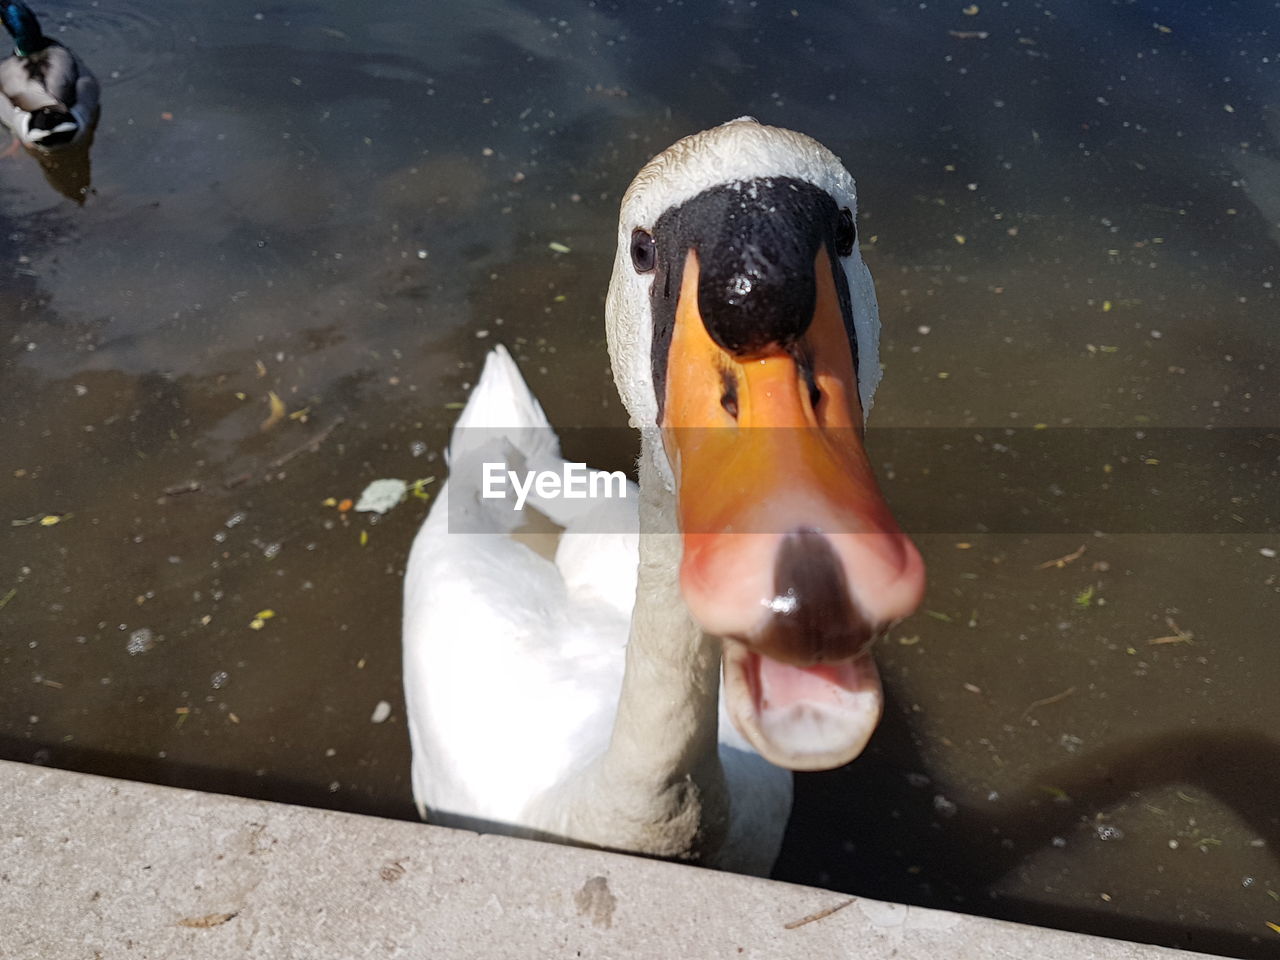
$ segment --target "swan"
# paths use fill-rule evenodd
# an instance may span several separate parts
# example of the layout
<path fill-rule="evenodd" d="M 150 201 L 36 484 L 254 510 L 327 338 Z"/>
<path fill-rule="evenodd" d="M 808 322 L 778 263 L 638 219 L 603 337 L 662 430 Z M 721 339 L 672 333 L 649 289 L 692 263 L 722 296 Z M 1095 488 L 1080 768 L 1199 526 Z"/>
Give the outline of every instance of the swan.
<path fill-rule="evenodd" d="M 777 858 L 792 799 L 790 770 L 832 769 L 859 755 L 879 721 L 883 696 L 869 645 L 888 625 L 914 611 L 924 591 L 924 563 L 882 499 L 862 445 L 863 423 L 880 376 L 877 309 L 871 277 L 856 248 L 854 180 L 831 152 L 808 136 L 742 118 L 681 140 L 646 164 L 623 196 L 606 314 L 608 346 L 617 389 L 641 440 L 637 485 L 579 500 L 557 495 L 556 482 L 534 486 L 530 476 L 570 477 L 548 420 L 505 349 L 493 349 L 450 437 L 448 477 L 414 541 L 405 573 L 403 652 L 413 791 L 420 815 L 438 824 L 599 847 L 765 875 Z M 529 546 L 531 510 L 561 530 L 553 552 Z M 515 509 L 521 475 L 528 498 Z"/>

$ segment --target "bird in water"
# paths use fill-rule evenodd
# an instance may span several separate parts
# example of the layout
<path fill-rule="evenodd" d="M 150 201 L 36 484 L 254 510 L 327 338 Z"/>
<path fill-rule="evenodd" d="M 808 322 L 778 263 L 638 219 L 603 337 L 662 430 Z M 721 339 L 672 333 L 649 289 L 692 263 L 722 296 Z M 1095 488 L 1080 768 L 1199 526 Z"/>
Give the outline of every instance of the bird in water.
<path fill-rule="evenodd" d="M 80 58 L 66 46 L 44 35 L 38 20 L 30 8 L 19 0 L 0 0 L 0 17 L 14 41 L 14 53 L 0 63 L 0 120 L 23 146 L 36 153 L 52 153 L 81 143 L 90 136 L 98 115 L 99 86 L 97 80 Z"/>
<path fill-rule="evenodd" d="M 450 438 L 450 474 L 415 541 L 405 574 L 404 677 L 415 798 L 423 815 L 439 824 L 590 845 L 765 875 L 778 855 L 792 800 L 791 770 L 830 769 L 860 754 L 879 721 L 884 699 L 870 647 L 891 623 L 912 613 L 924 592 L 923 561 L 884 503 L 863 445 L 863 423 L 880 376 L 878 315 L 872 279 L 857 249 L 854 181 L 834 154 L 809 137 L 742 118 L 677 142 L 642 168 L 623 198 L 605 320 L 615 383 L 641 441 L 638 486 L 627 481 L 620 497 L 563 498 L 541 479 L 571 476 L 547 417 L 504 348 L 493 350 Z M 525 511 L 495 493 L 496 463 L 529 493 Z M 533 509 L 560 532 L 550 545 L 527 537 Z"/>

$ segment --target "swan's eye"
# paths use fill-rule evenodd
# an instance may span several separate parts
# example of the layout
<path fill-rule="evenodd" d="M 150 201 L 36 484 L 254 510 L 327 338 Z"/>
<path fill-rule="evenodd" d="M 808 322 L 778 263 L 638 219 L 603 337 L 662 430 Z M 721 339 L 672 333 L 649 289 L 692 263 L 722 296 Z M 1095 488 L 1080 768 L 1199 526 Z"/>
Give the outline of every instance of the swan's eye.
<path fill-rule="evenodd" d="M 656 264 L 656 252 L 655 243 L 652 235 L 642 229 L 638 228 L 632 231 L 630 247 L 632 262 L 637 272 L 644 273 L 652 271 Z"/>
<path fill-rule="evenodd" d="M 840 221 L 836 232 L 835 243 L 838 256 L 845 257 L 849 256 L 853 251 L 857 236 L 856 228 L 851 210 L 843 207 L 840 211 Z"/>

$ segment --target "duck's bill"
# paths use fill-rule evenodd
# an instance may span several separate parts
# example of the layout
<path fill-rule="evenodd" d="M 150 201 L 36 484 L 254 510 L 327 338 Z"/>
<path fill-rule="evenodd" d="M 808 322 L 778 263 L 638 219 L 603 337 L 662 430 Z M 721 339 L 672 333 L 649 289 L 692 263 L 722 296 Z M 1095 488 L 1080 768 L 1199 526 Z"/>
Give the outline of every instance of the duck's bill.
<path fill-rule="evenodd" d="M 919 605 L 924 585 L 923 563 L 913 544 L 900 530 L 879 489 L 865 451 L 850 340 L 825 249 L 818 252 L 813 319 L 798 340 L 745 357 L 731 354 L 711 339 L 697 313 L 697 296 L 684 297 L 692 274 L 696 283 L 696 256 L 689 254 L 670 350 L 664 441 L 678 479 L 678 510 L 684 546 L 680 575 L 683 598 L 703 629 L 724 639 L 724 685 L 729 711 L 740 732 L 771 762 L 794 769 L 825 769 L 843 764 L 860 754 L 879 721 L 882 703 L 880 683 L 869 649 L 876 637 Z"/>

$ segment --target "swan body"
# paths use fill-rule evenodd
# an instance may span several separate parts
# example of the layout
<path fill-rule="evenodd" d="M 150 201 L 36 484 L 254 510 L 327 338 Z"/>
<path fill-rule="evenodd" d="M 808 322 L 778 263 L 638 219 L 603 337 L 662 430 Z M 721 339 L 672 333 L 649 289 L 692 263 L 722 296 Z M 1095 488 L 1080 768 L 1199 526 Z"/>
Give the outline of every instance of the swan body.
<path fill-rule="evenodd" d="M 91 132 L 97 118 L 99 92 L 98 81 L 75 53 L 57 41 L 44 36 L 36 17 L 26 5 L 16 0 L 0 0 L 0 18 L 16 42 L 13 54 L 0 62 L 0 120 L 26 148 L 37 152 L 48 153 L 81 143 Z"/>
<path fill-rule="evenodd" d="M 646 165 L 624 197 L 606 319 L 617 388 L 642 438 L 638 485 L 627 481 L 619 495 L 570 500 L 531 486 L 524 509 L 486 483 L 486 465 L 563 475 L 566 466 L 551 426 L 505 348 L 493 349 L 450 438 L 449 475 L 413 545 L 405 576 L 404 684 L 413 754 L 412 788 L 421 814 L 434 822 L 687 860 L 741 872 L 766 874 L 777 856 L 791 803 L 790 771 L 838 766 L 860 752 L 880 716 L 880 687 L 867 646 L 887 623 L 912 611 L 924 586 L 919 556 L 883 506 L 861 448 L 861 421 L 879 377 L 874 291 L 853 239 L 854 183 L 835 157 L 811 139 L 744 118 L 681 141 Z"/>
<path fill-rule="evenodd" d="M 458 482 L 480 472 L 457 467 L 483 458 L 561 474 L 564 464 L 554 432 L 507 351 L 501 345 L 491 352 L 454 430 L 450 447 L 452 479 L 443 486 L 412 548 L 405 588 L 405 683 L 414 749 L 413 790 L 421 815 L 443 825 L 540 837 L 545 831 L 527 823 L 527 808 L 606 750 L 619 697 L 639 564 L 638 486 L 629 481 L 624 495 L 576 512 L 564 506 L 584 502 L 543 500 L 535 503 L 564 527 L 554 557 L 547 558 L 510 534 L 517 516 L 507 501 L 485 501 L 480 485 Z M 776 857 L 791 804 L 791 774 L 760 759 L 724 715 L 719 721 L 720 755 L 729 783 L 754 802 L 737 804 L 728 847 L 759 852 L 721 865 L 739 872 L 765 873 Z M 501 713 L 476 708 L 481 704 L 501 704 Z M 464 643 L 430 641 L 463 637 Z M 450 534 L 450 526 L 469 532 Z"/>

